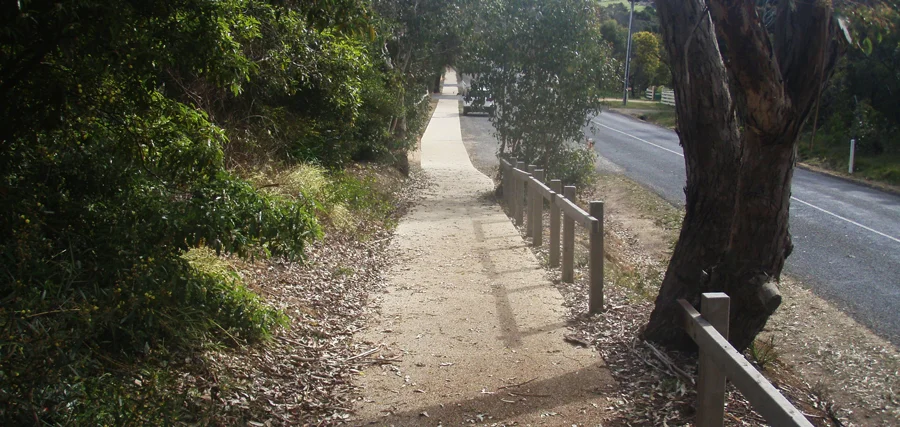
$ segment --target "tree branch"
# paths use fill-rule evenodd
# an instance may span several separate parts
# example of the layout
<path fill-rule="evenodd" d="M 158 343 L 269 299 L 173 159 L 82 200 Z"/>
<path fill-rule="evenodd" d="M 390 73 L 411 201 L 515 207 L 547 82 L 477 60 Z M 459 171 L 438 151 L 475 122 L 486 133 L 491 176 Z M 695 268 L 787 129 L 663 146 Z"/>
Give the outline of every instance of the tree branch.
<path fill-rule="evenodd" d="M 845 47 L 843 33 L 839 32 L 833 16 L 831 2 L 807 1 L 802 2 L 781 0 L 777 6 L 776 24 L 774 28 L 775 49 L 786 92 L 790 96 L 794 109 L 804 117 L 814 103 L 822 84 L 826 81 Z"/>
<path fill-rule="evenodd" d="M 765 27 L 756 10 L 755 0 L 745 0 L 734 2 L 727 0 L 709 0 L 710 14 L 715 22 L 716 33 L 725 46 L 722 50 L 729 76 L 736 93 L 731 94 L 739 100 L 738 104 L 747 107 L 743 110 L 746 129 L 763 134 L 780 134 L 783 124 L 781 119 L 791 107 L 790 100 L 785 94 L 781 72 Z"/>
<path fill-rule="evenodd" d="M 835 38 L 838 28 L 832 14 L 832 4 L 827 1 L 806 1 L 780 0 L 777 6 L 774 30 L 774 46 L 753 0 L 744 0 L 734 3 L 727 0 L 710 0 L 710 11 L 716 23 L 717 34 L 725 46 L 723 50 L 734 95 L 742 101 L 745 126 L 751 131 L 770 136 L 793 134 L 802 124 L 802 119 L 808 116 L 823 83 L 827 80 L 846 45 L 842 37 Z M 771 138 L 770 141 L 793 142 L 790 138 Z"/>

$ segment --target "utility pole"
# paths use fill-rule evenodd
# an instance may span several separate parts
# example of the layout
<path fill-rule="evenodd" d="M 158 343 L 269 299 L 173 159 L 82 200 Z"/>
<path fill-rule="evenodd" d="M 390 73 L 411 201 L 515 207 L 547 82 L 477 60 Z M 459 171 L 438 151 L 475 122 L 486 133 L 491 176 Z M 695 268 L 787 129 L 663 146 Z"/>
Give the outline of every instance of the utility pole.
<path fill-rule="evenodd" d="M 630 0 L 631 8 L 629 19 L 628 33 L 626 54 L 625 69 L 624 83 L 623 106 L 627 106 L 628 92 L 628 81 L 631 53 L 632 31 L 632 27 L 634 11 L 634 0 Z"/>

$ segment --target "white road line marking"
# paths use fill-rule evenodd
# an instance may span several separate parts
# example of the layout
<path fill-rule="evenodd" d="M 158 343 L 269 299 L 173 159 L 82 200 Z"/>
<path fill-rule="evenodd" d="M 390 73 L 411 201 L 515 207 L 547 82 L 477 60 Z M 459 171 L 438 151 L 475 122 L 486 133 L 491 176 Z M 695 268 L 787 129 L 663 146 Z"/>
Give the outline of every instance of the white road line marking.
<path fill-rule="evenodd" d="M 796 201 L 832 216 L 869 231 L 892 240 L 900 244 L 900 239 L 896 238 L 884 233 L 866 226 L 854 221 L 819 207 L 804 201 L 792 196 L 791 198 Z"/>
<path fill-rule="evenodd" d="M 596 124 L 603 127 L 614 131 L 630 137 L 644 143 L 648 144 L 666 151 L 677 155 L 684 158 L 683 154 L 656 144 L 645 140 L 635 136 L 619 130 L 600 123 L 596 121 L 592 121 Z"/>
<path fill-rule="evenodd" d="M 824 213 L 871 232 L 894 241 L 900 244 L 900 239 L 874 229 L 834 213 L 793 196 L 792 195 L 791 199 Z M 592 122 L 600 126 L 627 136 L 639 141 L 677 155 L 684 158 L 683 154 L 648 141 L 625 132 L 600 123 L 593 119 Z"/>

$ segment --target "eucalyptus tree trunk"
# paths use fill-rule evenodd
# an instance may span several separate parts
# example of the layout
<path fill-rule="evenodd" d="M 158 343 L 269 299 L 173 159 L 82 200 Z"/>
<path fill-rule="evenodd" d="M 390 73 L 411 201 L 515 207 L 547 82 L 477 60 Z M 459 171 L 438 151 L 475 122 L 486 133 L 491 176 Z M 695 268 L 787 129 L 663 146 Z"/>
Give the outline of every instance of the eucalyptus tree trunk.
<path fill-rule="evenodd" d="M 836 38 L 839 28 L 832 15 L 831 2 L 797 2 L 781 0 L 778 5 L 773 41 L 756 11 L 755 1 L 747 0 L 734 4 L 725 0 L 711 0 L 710 12 L 717 25 L 717 35 L 726 45 L 727 68 L 743 123 L 742 154 L 729 247 L 712 279 L 713 285 L 733 296 L 733 304 L 730 340 L 740 350 L 748 347 L 781 302 L 776 284 L 792 248 L 788 217 L 791 198 L 791 187 L 799 134 L 810 112 L 823 80 L 830 76 L 845 45 L 843 36 Z"/>
<path fill-rule="evenodd" d="M 673 347 L 690 347 L 689 340 L 674 328 L 681 324 L 674 299 L 685 298 L 697 305 L 700 292 L 725 291 L 732 299 L 729 339 L 740 351 L 749 346 L 782 301 L 776 285 L 792 246 L 788 223 L 792 181 L 799 132 L 808 116 L 823 78 L 828 78 L 843 48 L 843 39 L 836 39 L 837 26 L 832 18 L 830 2 L 779 2 L 773 41 L 756 11 L 756 1 L 709 0 L 709 15 L 703 20 L 702 2 L 692 0 L 686 8 L 683 2 L 657 0 L 666 46 L 672 59 L 677 104 L 688 103 L 677 108 L 679 127 L 688 173 L 686 215 L 684 225 L 645 336 Z M 722 139 L 697 139 L 703 125 L 715 128 Z M 707 42 L 704 53 L 697 52 L 693 46 L 700 40 Z M 718 54 L 717 39 L 724 44 L 723 55 Z M 691 63 L 709 62 L 709 70 Z M 704 167 L 702 171 L 692 171 L 692 164 Z M 710 99 L 725 100 L 725 104 L 710 103 Z M 719 98 L 710 94 L 725 91 Z M 713 69 L 727 73 L 709 73 Z M 691 32 L 689 22 L 696 23 Z"/>
<path fill-rule="evenodd" d="M 733 172 L 738 166 L 739 133 L 728 88 L 726 71 L 716 42 L 714 30 L 702 0 L 656 1 L 664 43 L 671 59 L 676 102 L 677 130 L 684 153 L 687 180 L 685 214 L 681 231 L 660 290 L 650 321 L 644 332 L 646 338 L 675 348 L 691 348 L 691 341 L 681 328 L 681 308 L 676 302 L 680 297 L 699 305 L 700 293 L 705 291 L 704 272 L 717 263 L 728 244 L 737 178 Z"/>

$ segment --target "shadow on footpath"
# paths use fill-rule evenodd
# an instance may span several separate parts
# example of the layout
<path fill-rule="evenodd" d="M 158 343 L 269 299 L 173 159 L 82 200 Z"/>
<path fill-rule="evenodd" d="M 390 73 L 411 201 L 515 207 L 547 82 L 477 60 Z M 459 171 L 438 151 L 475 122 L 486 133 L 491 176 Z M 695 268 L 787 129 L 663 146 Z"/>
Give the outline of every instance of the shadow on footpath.
<path fill-rule="evenodd" d="M 599 395 L 607 395 L 616 391 L 615 383 L 607 374 L 603 363 L 598 363 L 576 371 L 545 380 L 530 382 L 519 387 L 512 386 L 508 388 L 485 393 L 475 398 L 443 402 L 421 407 L 398 413 L 390 413 L 376 419 L 361 420 L 358 425 L 384 425 L 407 426 L 438 425 L 452 426 L 469 424 L 480 425 L 490 425 L 523 415 L 541 412 L 539 418 L 543 418 L 544 413 L 558 418 L 547 418 L 548 425 L 572 425 L 565 422 L 565 415 L 551 415 L 553 409 L 560 406 L 592 399 Z M 605 420 L 597 419 L 595 425 Z M 598 387 L 591 384 L 607 384 Z"/>

